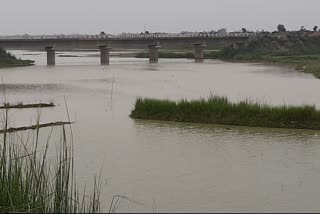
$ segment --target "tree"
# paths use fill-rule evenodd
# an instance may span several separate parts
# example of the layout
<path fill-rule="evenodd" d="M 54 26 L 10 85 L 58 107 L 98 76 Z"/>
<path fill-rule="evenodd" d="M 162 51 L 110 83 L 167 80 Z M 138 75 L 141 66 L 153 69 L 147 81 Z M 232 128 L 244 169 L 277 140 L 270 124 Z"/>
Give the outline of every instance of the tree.
<path fill-rule="evenodd" d="M 247 31 L 247 29 L 245 28 L 240 29 L 242 30 L 242 33 L 246 33 Z"/>
<path fill-rule="evenodd" d="M 318 26 L 314 26 L 313 30 L 315 33 L 318 29 Z"/>
<path fill-rule="evenodd" d="M 279 24 L 277 28 L 278 30 L 278 32 L 286 32 L 286 29 L 284 25 L 280 24 Z"/>
<path fill-rule="evenodd" d="M 301 32 L 306 31 L 305 27 L 303 26 L 302 25 L 300 30 Z"/>
<path fill-rule="evenodd" d="M 101 34 L 99 35 L 105 35 L 107 34 L 103 31 L 99 33 Z"/>

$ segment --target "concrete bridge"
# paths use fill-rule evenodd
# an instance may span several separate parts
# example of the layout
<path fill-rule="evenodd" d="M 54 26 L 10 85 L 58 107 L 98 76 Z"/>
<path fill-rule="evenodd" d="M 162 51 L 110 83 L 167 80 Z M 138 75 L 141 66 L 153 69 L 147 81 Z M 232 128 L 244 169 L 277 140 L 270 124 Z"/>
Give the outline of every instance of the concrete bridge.
<path fill-rule="evenodd" d="M 200 35 L 190 36 L 158 36 L 154 35 L 134 36 L 103 37 L 95 38 L 80 37 L 68 38 L 21 38 L 17 39 L 7 38 L 0 38 L 0 47 L 11 50 L 47 50 L 47 65 L 55 65 L 55 51 L 71 50 L 98 49 L 100 50 L 101 65 L 109 65 L 109 56 L 111 48 L 114 49 L 144 49 L 148 48 L 149 52 L 149 59 L 150 63 L 158 63 L 158 52 L 159 48 L 163 48 L 167 50 L 188 50 L 193 49 L 195 53 L 195 62 L 202 62 L 204 59 L 204 51 L 206 48 L 210 50 L 219 50 L 226 46 L 234 44 L 245 44 L 252 35 L 246 34 L 239 35 L 232 35 L 220 36 L 216 35 L 212 36 L 205 35 L 199 36 Z"/>

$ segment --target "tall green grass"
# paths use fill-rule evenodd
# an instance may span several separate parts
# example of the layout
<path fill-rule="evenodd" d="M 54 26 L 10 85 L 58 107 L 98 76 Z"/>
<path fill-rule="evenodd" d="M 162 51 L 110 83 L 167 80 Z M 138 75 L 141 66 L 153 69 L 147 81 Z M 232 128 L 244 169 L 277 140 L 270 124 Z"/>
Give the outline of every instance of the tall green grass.
<path fill-rule="evenodd" d="M 161 100 L 144 98 L 139 98 L 136 100 L 135 107 L 130 116 L 133 118 L 142 119 L 161 120 L 183 122 L 208 123 L 218 124 L 263 127 L 286 128 L 313 129 L 320 129 L 320 112 L 315 107 L 310 105 L 296 106 L 289 106 L 285 105 L 281 106 L 272 106 L 247 100 L 236 103 L 229 101 L 226 97 L 214 96 L 208 97 L 210 98 L 190 101 L 185 100 L 181 100 L 177 102 L 168 100 Z"/>
<path fill-rule="evenodd" d="M 66 127 L 62 126 L 58 149 L 54 160 L 48 159 L 49 144 L 52 131 L 48 138 L 47 142 L 40 142 L 39 138 L 40 132 L 40 128 L 36 129 L 35 136 L 30 145 L 29 139 L 24 139 L 18 135 L 10 134 L 5 131 L 1 134 L 0 147 L 0 213 L 82 213 L 96 213 L 100 212 L 100 179 L 96 178 L 92 189 L 92 193 L 88 196 L 85 191 L 79 192 L 74 174 L 73 144 L 71 140 L 67 138 Z M 6 108 L 2 122 L 4 130 L 8 130 L 8 110 Z M 39 126 L 39 119 L 37 123 Z"/>

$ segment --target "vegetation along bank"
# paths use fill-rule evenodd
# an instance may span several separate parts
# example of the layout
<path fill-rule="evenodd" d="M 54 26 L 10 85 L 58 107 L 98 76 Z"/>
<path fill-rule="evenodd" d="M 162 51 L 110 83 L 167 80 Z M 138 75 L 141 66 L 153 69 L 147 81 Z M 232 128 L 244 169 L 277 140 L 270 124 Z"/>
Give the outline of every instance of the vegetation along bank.
<path fill-rule="evenodd" d="M 320 111 L 316 109 L 316 107 L 311 105 L 295 106 L 289 106 L 285 105 L 281 106 L 269 106 L 271 105 L 257 103 L 247 100 L 236 103 L 231 102 L 226 97 L 212 96 L 207 99 L 192 100 L 192 101 L 183 100 L 176 102 L 174 101 L 143 98 L 139 98 L 136 100 L 135 107 L 130 116 L 137 119 L 144 119 L 170 121 L 218 124 L 229 125 L 235 125 L 257 127 L 284 128 L 309 129 L 320 130 Z"/>
<path fill-rule="evenodd" d="M 5 49 L 0 48 L 0 68 L 5 67 L 14 67 L 27 66 L 34 65 L 34 61 L 30 60 L 24 60 L 18 59 L 13 55 L 4 50 Z"/>

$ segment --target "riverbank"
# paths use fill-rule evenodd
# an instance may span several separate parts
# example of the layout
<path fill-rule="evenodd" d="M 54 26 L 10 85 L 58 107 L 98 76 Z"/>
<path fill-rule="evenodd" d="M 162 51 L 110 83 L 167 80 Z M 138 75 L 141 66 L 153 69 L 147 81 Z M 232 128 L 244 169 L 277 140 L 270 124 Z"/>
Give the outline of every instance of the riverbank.
<path fill-rule="evenodd" d="M 284 128 L 309 129 L 320 130 L 320 111 L 315 108 L 315 106 L 306 105 L 302 106 L 270 106 L 265 104 L 255 103 L 247 100 L 236 103 L 231 102 L 226 97 L 212 96 L 209 98 L 189 101 L 183 100 L 177 102 L 168 100 L 146 99 L 139 98 L 136 100 L 135 107 L 130 116 L 131 118 L 183 122 L 206 123 L 212 124 L 233 125 L 257 127 Z"/>
<path fill-rule="evenodd" d="M 204 55 L 204 59 L 217 59 L 229 62 L 263 63 L 267 64 L 284 65 L 302 72 L 313 74 L 315 77 L 320 79 L 320 38 L 311 37 L 308 33 L 302 32 L 289 32 L 281 33 L 267 33 L 250 39 L 247 44 L 236 44 L 226 47 L 219 51 L 207 50 Z M 194 53 L 185 51 L 167 51 L 159 51 L 159 58 L 187 58 L 194 59 Z M 134 57 L 139 58 L 148 58 L 149 56 L 148 52 L 141 52 Z"/>
<path fill-rule="evenodd" d="M 21 60 L 13 62 L 1 62 L 1 59 L 0 61 L 0 68 L 18 67 L 21 67 L 30 66 L 34 65 L 34 61 L 30 60 Z"/>
<path fill-rule="evenodd" d="M 216 54 L 216 59 L 219 59 L 231 62 L 244 62 L 263 63 L 281 65 L 285 65 L 297 70 L 300 71 L 313 74 L 316 78 L 320 78 L 320 38 L 311 37 L 307 33 L 299 32 L 286 32 L 284 33 L 276 33 L 263 35 L 252 39 L 246 44 L 240 46 L 234 45 L 226 47 Z"/>
<path fill-rule="evenodd" d="M 13 67 L 18 67 L 29 66 L 34 65 L 34 61 L 30 60 L 24 60 L 18 59 L 14 56 L 11 54 L 7 52 L 3 49 L 0 48 L 0 68 Z"/>

